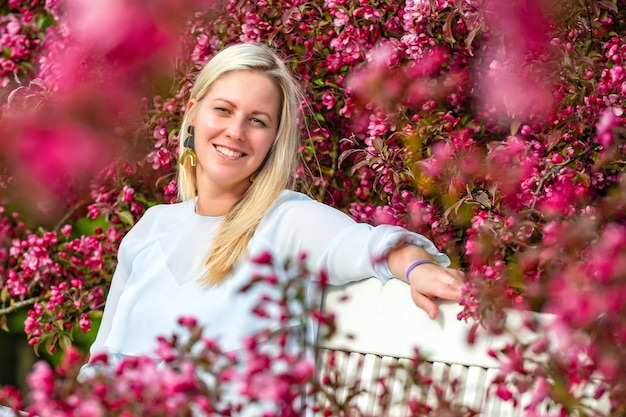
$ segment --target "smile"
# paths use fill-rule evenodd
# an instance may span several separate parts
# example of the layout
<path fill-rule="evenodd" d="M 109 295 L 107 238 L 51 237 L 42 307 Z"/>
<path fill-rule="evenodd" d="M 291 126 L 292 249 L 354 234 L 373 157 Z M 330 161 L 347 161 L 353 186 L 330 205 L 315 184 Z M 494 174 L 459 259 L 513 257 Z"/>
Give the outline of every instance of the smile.
<path fill-rule="evenodd" d="M 228 157 L 240 157 L 245 155 L 244 153 L 238 152 L 227 148 L 222 146 L 216 145 L 215 147 L 218 152 Z"/>

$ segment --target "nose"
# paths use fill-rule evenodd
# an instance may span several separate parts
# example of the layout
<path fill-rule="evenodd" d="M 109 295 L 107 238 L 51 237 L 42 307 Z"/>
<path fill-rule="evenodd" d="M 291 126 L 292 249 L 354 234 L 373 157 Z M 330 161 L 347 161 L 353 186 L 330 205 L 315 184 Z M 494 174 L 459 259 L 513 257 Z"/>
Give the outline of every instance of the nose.
<path fill-rule="evenodd" d="M 244 122 L 236 118 L 232 118 L 229 123 L 227 127 L 226 132 L 227 137 L 236 140 L 243 140 L 244 132 Z"/>

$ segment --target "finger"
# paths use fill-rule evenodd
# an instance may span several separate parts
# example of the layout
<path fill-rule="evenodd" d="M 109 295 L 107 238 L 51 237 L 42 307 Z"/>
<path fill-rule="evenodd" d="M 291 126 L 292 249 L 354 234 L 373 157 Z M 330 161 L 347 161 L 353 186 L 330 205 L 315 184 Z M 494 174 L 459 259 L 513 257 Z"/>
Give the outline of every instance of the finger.
<path fill-rule="evenodd" d="M 459 300 L 462 296 L 462 290 L 465 284 L 464 281 L 465 276 L 461 271 L 450 269 L 446 269 L 447 274 L 442 277 L 438 282 L 437 295 L 438 297 L 450 300 Z"/>
<path fill-rule="evenodd" d="M 433 300 L 417 291 L 413 290 L 411 293 L 412 298 L 415 305 L 426 312 L 431 319 L 435 319 L 438 314 L 438 309 L 436 305 Z"/>

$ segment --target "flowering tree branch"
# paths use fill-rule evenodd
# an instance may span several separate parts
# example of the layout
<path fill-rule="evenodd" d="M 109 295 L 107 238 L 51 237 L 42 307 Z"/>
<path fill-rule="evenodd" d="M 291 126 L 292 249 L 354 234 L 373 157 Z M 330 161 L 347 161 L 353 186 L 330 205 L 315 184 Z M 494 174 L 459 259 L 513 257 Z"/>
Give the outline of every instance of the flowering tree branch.
<path fill-rule="evenodd" d="M 587 155 L 594 152 L 597 152 L 600 147 L 597 145 L 591 145 L 583 151 L 576 155 L 572 157 L 568 157 L 563 161 L 557 164 L 553 164 L 547 172 L 539 179 L 536 190 L 533 194 L 535 196 L 532 202 L 529 207 L 529 209 L 534 210 L 538 199 L 541 194 L 543 187 L 545 183 L 556 175 L 557 175 L 561 168 L 569 165 L 573 162 L 584 159 L 583 158 Z"/>
<path fill-rule="evenodd" d="M 20 301 L 15 302 L 8 307 L 0 308 L 0 316 L 6 316 L 25 307 L 31 306 L 34 304 L 43 300 L 45 296 L 37 296 L 39 297 L 34 297 Z"/>

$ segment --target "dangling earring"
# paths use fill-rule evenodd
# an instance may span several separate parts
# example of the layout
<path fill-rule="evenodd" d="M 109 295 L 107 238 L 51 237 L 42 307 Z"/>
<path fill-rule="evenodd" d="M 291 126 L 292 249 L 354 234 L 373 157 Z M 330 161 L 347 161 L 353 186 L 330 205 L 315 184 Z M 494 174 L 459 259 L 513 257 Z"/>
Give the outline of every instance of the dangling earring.
<path fill-rule="evenodd" d="M 197 156 L 194 150 L 195 143 L 194 142 L 194 126 L 190 125 L 187 130 L 188 134 L 189 134 L 186 138 L 184 142 L 184 147 L 187 148 L 183 153 L 180 160 L 180 165 L 184 165 L 186 159 L 189 157 L 191 166 L 194 167 L 196 166 L 196 160 Z"/>
<path fill-rule="evenodd" d="M 258 172 L 256 172 L 252 174 L 249 178 L 249 182 L 252 183 L 255 181 L 258 175 Z"/>

